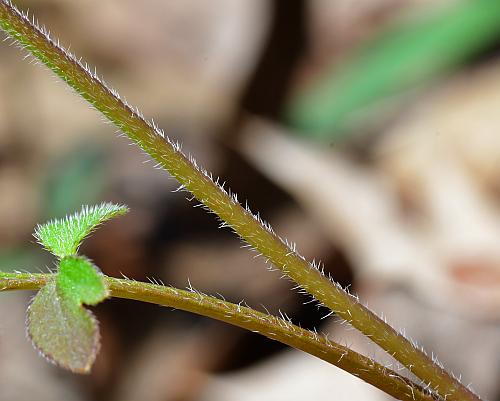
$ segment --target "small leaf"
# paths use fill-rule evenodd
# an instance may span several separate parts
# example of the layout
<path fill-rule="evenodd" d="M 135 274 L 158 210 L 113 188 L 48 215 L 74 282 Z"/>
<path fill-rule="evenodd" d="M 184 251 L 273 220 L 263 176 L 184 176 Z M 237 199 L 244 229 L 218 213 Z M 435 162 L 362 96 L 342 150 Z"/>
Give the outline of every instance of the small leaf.
<path fill-rule="evenodd" d="M 27 332 L 35 347 L 48 359 L 54 363 L 75 373 L 89 373 L 100 346 L 100 339 L 97 321 L 91 312 L 85 309 L 71 298 L 61 296 L 56 289 L 56 281 L 52 280 L 43 288 L 39 292 L 33 300 L 28 310 L 27 319 Z"/>
<path fill-rule="evenodd" d="M 70 256 L 62 259 L 59 265 L 59 272 L 56 278 L 56 285 L 58 293 L 65 298 L 72 299 L 76 304 L 80 305 L 83 303 L 89 305 L 95 305 L 108 297 L 108 290 L 104 282 L 103 277 L 99 270 L 86 258 L 79 256 Z"/>
<path fill-rule="evenodd" d="M 76 254 L 79 246 L 85 237 L 91 233 L 98 225 L 114 217 L 125 214 L 128 210 L 126 206 L 109 203 L 102 203 L 102 204 L 90 207 L 88 206 L 83 206 L 81 211 L 65 218 L 53 220 L 45 224 L 36 226 L 34 235 L 37 240 L 41 244 L 49 251 L 60 258 Z"/>

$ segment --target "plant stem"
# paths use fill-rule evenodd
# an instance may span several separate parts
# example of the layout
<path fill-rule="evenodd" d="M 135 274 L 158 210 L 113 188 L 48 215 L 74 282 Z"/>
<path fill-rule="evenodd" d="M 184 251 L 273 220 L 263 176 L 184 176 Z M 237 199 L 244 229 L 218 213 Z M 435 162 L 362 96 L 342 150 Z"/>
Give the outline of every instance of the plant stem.
<path fill-rule="evenodd" d="M 106 277 L 105 281 L 109 288 L 112 297 L 136 300 L 187 311 L 222 321 L 260 334 L 315 356 L 348 372 L 373 385 L 397 399 L 408 401 L 437 401 L 432 396 L 410 380 L 368 358 L 361 355 L 314 332 L 306 330 L 294 325 L 288 321 L 252 309 L 241 305 L 234 304 L 194 291 L 181 290 L 171 287 L 116 278 Z M 0 291 L 17 290 L 40 290 L 52 276 L 48 274 L 0 273 Z"/>
<path fill-rule="evenodd" d="M 154 123 L 147 122 L 139 112 L 131 107 L 101 80 L 75 57 L 50 38 L 48 34 L 16 9 L 9 0 L 0 0 L 0 27 L 21 45 L 42 62 L 112 122 L 174 177 L 201 202 L 219 217 L 229 227 L 311 295 L 351 324 L 380 346 L 444 398 L 450 401 L 459 400 L 479 401 L 479 398 L 466 388 L 420 350 L 381 319 L 358 302 L 356 298 L 347 293 L 339 286 L 334 284 L 273 232 L 271 228 L 238 203 L 236 199 L 215 183 L 207 172 L 197 166 L 195 162 L 183 154 L 178 145 L 170 141 Z"/>

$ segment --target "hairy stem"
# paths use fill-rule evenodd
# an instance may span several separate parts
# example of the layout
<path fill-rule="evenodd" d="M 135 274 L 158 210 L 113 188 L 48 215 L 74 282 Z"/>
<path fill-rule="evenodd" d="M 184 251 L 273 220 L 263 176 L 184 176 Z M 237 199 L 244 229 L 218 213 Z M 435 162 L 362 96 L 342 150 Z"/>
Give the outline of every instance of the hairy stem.
<path fill-rule="evenodd" d="M 215 183 L 207 173 L 181 152 L 180 147 L 166 138 L 154 123 L 146 121 L 138 111 L 133 109 L 101 80 L 75 57 L 50 38 L 48 34 L 16 9 L 9 0 L 0 0 L 0 27 L 50 69 L 112 122 L 174 177 L 201 202 L 241 237 L 314 297 L 351 324 L 380 346 L 444 398 L 448 400 L 480 400 L 472 393 L 420 350 L 381 319 L 359 303 L 357 299 L 332 282 L 290 247 L 265 224 L 238 203 L 236 199 Z"/>
<path fill-rule="evenodd" d="M 106 277 L 105 280 L 113 297 L 130 299 L 170 307 L 194 313 L 222 321 L 260 334 L 315 356 L 348 372 L 373 385 L 397 399 L 408 401 L 436 401 L 433 397 L 413 382 L 376 362 L 322 336 L 294 325 L 288 321 L 252 309 L 245 306 L 234 304 L 194 291 L 181 290 L 171 287 L 116 278 Z M 52 276 L 48 274 L 0 273 L 0 291 L 15 290 L 40 290 Z"/>

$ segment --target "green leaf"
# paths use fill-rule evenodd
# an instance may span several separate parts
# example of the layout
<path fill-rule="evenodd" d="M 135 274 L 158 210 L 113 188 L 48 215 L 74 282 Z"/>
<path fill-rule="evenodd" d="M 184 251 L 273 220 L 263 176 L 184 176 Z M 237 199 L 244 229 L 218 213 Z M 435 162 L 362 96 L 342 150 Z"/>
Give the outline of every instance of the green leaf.
<path fill-rule="evenodd" d="M 93 207 L 84 206 L 80 212 L 60 220 L 55 220 L 37 227 L 35 236 L 44 247 L 60 258 L 58 273 L 35 297 L 28 310 L 28 333 L 37 349 L 53 363 L 77 373 L 88 373 L 96 357 L 99 347 L 99 335 L 98 324 L 92 313 L 84 308 L 82 304 L 95 305 L 108 297 L 108 291 L 101 273 L 87 258 L 75 255 L 82 240 L 101 223 L 113 217 L 126 213 L 128 209 L 124 206 L 115 205 L 110 203 L 104 203 Z"/>
<path fill-rule="evenodd" d="M 379 101 L 426 82 L 448 71 L 454 70 L 472 55 L 489 46 L 498 39 L 500 32 L 500 2 L 488 0 L 469 0 L 453 2 L 448 6 L 431 10 L 415 19 L 394 25 L 361 47 L 340 65 L 331 66 L 308 88 L 293 99 L 287 110 L 287 118 L 303 135 L 320 139 L 336 139 L 355 131 L 359 111 L 367 111 Z"/>
<path fill-rule="evenodd" d="M 23 246 L 3 247 L 0 244 L 0 271 L 14 271 L 19 270 L 35 272 L 37 271 L 36 267 L 44 263 L 40 261 L 45 259 L 45 258 L 40 249 Z"/>
<path fill-rule="evenodd" d="M 44 216 L 51 218 L 55 216 L 63 216 L 79 209 L 82 204 L 96 204 L 105 189 L 106 181 L 105 171 L 107 159 L 107 153 L 102 144 L 87 141 L 77 144 L 69 150 L 58 155 L 48 167 L 42 178 L 41 187 L 41 210 Z"/>
<path fill-rule="evenodd" d="M 109 203 L 102 203 L 102 204 L 90 207 L 88 206 L 83 206 L 81 211 L 61 219 L 56 219 L 42 225 L 36 227 L 34 235 L 38 242 L 57 257 L 62 258 L 76 254 L 79 246 L 85 237 L 91 233 L 98 225 L 116 216 L 125 214 L 128 210 L 126 206 Z"/>
<path fill-rule="evenodd" d="M 82 307 L 70 297 L 65 297 L 57 291 L 55 280 L 51 280 L 36 296 L 28 309 L 27 318 L 27 332 L 36 348 L 50 361 L 75 373 L 89 373 L 100 346 L 100 338 L 97 321 L 91 312 Z"/>
<path fill-rule="evenodd" d="M 108 297 L 108 290 L 106 286 L 101 273 L 88 259 L 80 256 L 71 256 L 62 259 L 59 266 L 59 271 L 56 277 L 56 284 L 57 290 L 60 296 L 71 300 L 75 303 L 79 305 L 83 303 L 89 305 L 95 305 Z"/>

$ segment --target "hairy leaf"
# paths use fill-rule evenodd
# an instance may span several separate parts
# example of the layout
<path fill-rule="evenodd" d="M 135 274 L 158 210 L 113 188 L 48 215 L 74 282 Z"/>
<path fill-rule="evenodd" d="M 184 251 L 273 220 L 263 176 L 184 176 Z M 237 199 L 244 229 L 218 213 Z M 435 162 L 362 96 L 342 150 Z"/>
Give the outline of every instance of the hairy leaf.
<path fill-rule="evenodd" d="M 108 297 L 108 291 L 106 287 L 101 272 L 87 259 L 80 256 L 70 256 L 62 259 L 59 265 L 59 271 L 56 277 L 56 284 L 57 290 L 61 297 L 70 299 L 75 303 L 79 305 L 83 304 L 94 305 L 102 301 Z"/>
<path fill-rule="evenodd" d="M 56 219 L 42 225 L 37 226 L 34 235 L 37 240 L 41 244 L 49 251 L 60 258 L 76 254 L 79 246 L 85 237 L 91 233 L 98 225 L 116 216 L 125 214 L 128 210 L 126 206 L 109 203 L 102 203 L 102 204 L 90 207 L 88 206 L 83 206 L 81 211 L 61 219 Z"/>
<path fill-rule="evenodd" d="M 92 313 L 81 306 L 71 298 L 62 296 L 57 290 L 55 280 L 51 280 L 36 296 L 28 309 L 27 322 L 27 332 L 34 345 L 47 359 L 60 366 L 76 373 L 88 373 L 96 357 L 100 344 L 98 324 Z"/>

